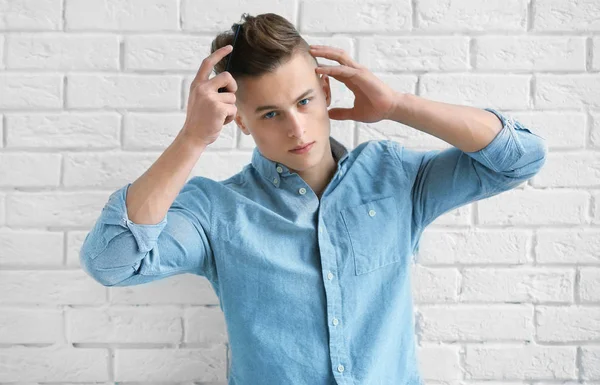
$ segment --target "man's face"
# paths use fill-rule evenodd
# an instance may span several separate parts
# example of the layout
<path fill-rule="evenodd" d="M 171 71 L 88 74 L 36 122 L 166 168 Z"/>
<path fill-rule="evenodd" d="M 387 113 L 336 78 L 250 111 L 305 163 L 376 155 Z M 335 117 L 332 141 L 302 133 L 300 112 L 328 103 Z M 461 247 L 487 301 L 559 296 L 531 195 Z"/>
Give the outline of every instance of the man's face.
<path fill-rule="evenodd" d="M 268 159 L 284 164 L 293 172 L 303 172 L 321 165 L 326 155 L 331 152 L 329 139 L 330 133 L 330 120 L 327 109 L 331 101 L 331 95 L 328 76 L 318 76 L 314 70 L 317 66 L 313 57 L 308 53 L 298 53 L 274 72 L 255 78 L 239 79 L 236 95 L 237 114 L 235 120 L 244 134 L 252 136 L 260 152 Z M 294 147 L 315 142 L 309 151 L 302 154 L 290 152 Z"/>

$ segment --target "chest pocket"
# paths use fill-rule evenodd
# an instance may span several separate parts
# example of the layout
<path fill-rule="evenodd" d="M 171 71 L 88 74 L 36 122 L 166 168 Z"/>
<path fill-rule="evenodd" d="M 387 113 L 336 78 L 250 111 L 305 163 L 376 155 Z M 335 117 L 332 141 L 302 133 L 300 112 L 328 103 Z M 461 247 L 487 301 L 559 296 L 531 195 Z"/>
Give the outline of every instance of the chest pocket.
<path fill-rule="evenodd" d="M 403 260 L 398 246 L 399 234 L 396 203 L 394 197 L 385 197 L 355 206 L 344 208 L 341 212 L 347 231 L 353 254 L 356 275 L 368 273 L 378 268 Z"/>

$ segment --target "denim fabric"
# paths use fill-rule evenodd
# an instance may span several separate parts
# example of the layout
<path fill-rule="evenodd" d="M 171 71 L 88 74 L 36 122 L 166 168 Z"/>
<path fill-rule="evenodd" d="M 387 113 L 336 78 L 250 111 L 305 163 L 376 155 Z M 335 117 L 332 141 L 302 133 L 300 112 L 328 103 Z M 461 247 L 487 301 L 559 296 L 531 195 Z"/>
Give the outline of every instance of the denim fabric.
<path fill-rule="evenodd" d="M 517 186 L 537 173 L 545 162 L 547 147 L 544 139 L 532 133 L 518 122 L 492 109 L 486 109 L 502 120 L 503 128 L 489 145 L 477 152 L 464 152 L 454 147 L 442 150 L 415 151 L 389 140 L 363 142 L 350 152 L 335 139 L 329 138 L 338 168 L 320 200 L 303 180 L 284 165 L 265 158 L 256 147 L 251 162 L 237 174 L 223 181 L 193 176 L 181 190 L 164 219 L 156 225 L 140 225 L 129 220 L 125 204 L 129 183 L 111 195 L 98 220 L 86 237 L 80 253 L 80 260 L 85 271 L 104 286 L 122 286 L 143 284 L 177 274 L 190 273 L 207 277 L 217 295 L 225 318 L 231 352 L 229 384 L 304 384 L 311 385 L 422 384 L 416 351 L 410 269 L 424 228 L 443 213 L 474 201 L 493 196 Z"/>

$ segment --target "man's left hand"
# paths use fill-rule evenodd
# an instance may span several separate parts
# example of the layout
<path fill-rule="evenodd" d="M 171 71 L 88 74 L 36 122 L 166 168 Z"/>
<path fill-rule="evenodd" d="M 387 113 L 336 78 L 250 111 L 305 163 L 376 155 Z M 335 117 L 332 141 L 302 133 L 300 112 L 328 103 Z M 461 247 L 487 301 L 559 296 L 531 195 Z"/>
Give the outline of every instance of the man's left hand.
<path fill-rule="evenodd" d="M 353 93 L 355 97 L 353 108 L 335 108 L 329 109 L 329 118 L 337 120 L 353 120 L 368 123 L 376 122 L 386 119 L 390 120 L 400 94 L 388 86 L 373 74 L 370 70 L 354 61 L 344 50 L 333 47 L 318 45 L 310 45 L 310 53 L 315 57 L 322 57 L 336 61 L 342 65 L 336 66 L 320 65 L 315 69 L 316 73 L 330 76 L 344 83 Z"/>

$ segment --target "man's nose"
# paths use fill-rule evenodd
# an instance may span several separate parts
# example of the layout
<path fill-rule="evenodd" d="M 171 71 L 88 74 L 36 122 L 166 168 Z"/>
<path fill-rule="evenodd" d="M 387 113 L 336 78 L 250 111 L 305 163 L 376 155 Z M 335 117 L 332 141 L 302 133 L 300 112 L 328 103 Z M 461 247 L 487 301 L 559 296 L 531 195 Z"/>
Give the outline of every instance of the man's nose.
<path fill-rule="evenodd" d="M 297 114 L 292 113 L 291 115 L 290 113 L 290 118 L 288 124 L 288 132 L 290 136 L 294 136 L 298 138 L 302 137 L 305 130 L 304 125 Z"/>

